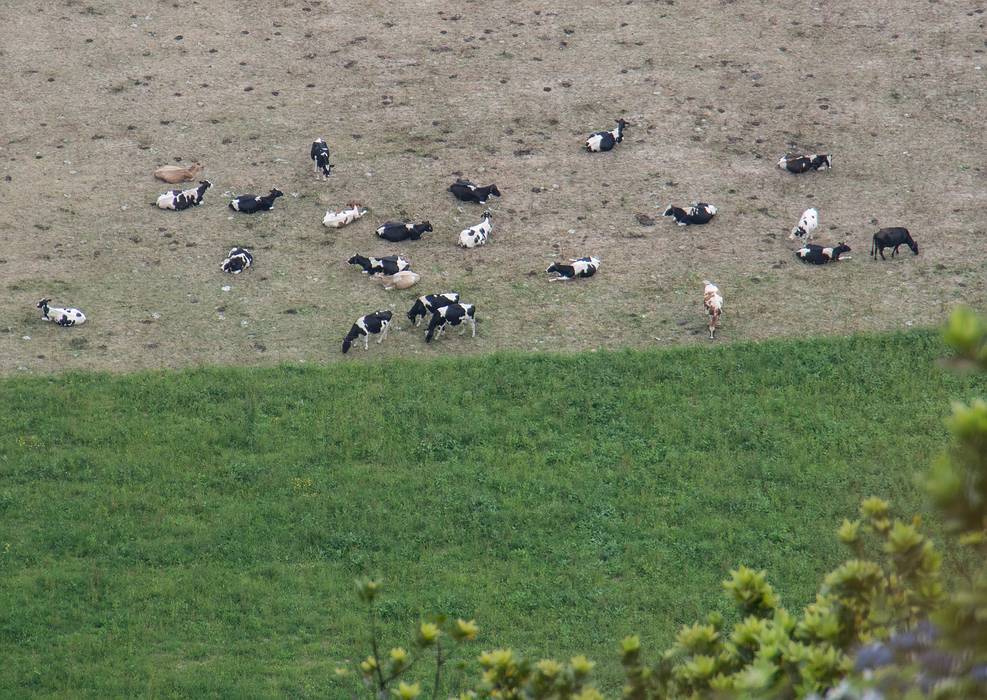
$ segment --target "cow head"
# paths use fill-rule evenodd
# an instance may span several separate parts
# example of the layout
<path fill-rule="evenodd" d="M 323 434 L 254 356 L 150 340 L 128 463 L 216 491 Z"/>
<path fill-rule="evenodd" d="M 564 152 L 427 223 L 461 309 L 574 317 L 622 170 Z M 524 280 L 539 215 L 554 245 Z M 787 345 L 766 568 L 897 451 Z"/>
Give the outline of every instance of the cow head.
<path fill-rule="evenodd" d="M 283 196 L 283 192 L 276 188 L 272 188 L 269 194 L 269 196 L 273 199 Z"/>
<path fill-rule="evenodd" d="M 498 197 L 502 196 L 499 190 L 495 184 L 494 184 L 490 186 L 489 194 Z"/>
<path fill-rule="evenodd" d="M 918 245 L 915 241 L 910 239 L 908 243 L 909 248 L 911 249 L 914 255 L 919 255 L 919 249 Z"/>
<path fill-rule="evenodd" d="M 559 269 L 559 265 L 558 263 L 554 263 L 548 267 L 545 272 L 550 273 L 554 272 L 561 273 Z"/>

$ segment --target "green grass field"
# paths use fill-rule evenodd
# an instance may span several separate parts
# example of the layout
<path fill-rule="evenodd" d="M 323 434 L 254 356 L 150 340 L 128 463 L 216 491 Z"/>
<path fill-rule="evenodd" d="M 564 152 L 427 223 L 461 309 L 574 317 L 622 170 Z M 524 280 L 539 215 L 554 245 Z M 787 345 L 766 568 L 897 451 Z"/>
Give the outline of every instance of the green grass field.
<path fill-rule="evenodd" d="M 365 654 L 363 612 L 353 592 L 353 578 L 366 573 L 386 580 L 382 611 L 388 644 L 404 643 L 420 615 L 436 612 L 477 619 L 482 633 L 472 650 L 508 645 L 530 655 L 584 652 L 599 662 L 600 680 L 611 689 L 617 678 L 616 641 L 634 631 L 656 652 L 679 626 L 715 609 L 732 613 L 718 583 L 738 564 L 767 568 L 785 603 L 796 609 L 809 600 L 822 574 L 844 557 L 834 530 L 866 494 L 890 498 L 898 512 L 929 512 L 915 478 L 945 444 L 948 401 L 985 393 L 984 378 L 952 376 L 934 364 L 947 351 L 933 333 L 581 355 L 498 355 L 460 360 L 140 374 L 127 376 L 77 374 L 0 380 L 0 696 L 338 697 L 331 671 L 344 658 Z"/>

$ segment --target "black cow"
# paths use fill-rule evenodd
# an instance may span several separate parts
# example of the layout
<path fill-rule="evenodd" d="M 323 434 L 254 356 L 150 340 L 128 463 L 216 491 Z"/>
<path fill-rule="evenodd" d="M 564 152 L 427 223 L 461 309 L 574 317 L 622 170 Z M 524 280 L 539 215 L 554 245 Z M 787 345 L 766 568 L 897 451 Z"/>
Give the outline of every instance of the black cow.
<path fill-rule="evenodd" d="M 386 337 L 392 315 L 391 311 L 385 310 L 376 312 L 358 318 L 344 339 L 342 345 L 342 353 L 347 353 L 353 342 L 362 336 L 364 340 L 365 350 L 369 349 L 369 334 L 381 334 L 376 343 L 380 344 Z"/>
<path fill-rule="evenodd" d="M 408 318 L 416 327 L 424 317 L 429 313 L 433 313 L 440 308 L 459 301 L 460 295 L 455 292 L 444 293 L 431 295 L 425 295 L 418 298 L 407 314 Z"/>
<path fill-rule="evenodd" d="M 501 193 L 494 183 L 485 187 L 480 187 L 465 179 L 459 178 L 449 187 L 449 191 L 452 192 L 457 199 L 468 202 L 485 203 L 490 196 L 500 197 Z"/>
<path fill-rule="evenodd" d="M 871 255 L 875 260 L 880 253 L 881 260 L 886 259 L 882 251 L 889 246 L 893 248 L 891 256 L 893 258 L 898 251 L 899 245 L 906 244 L 916 256 L 919 252 L 918 245 L 912 238 L 907 229 L 902 227 L 881 228 L 873 237 Z"/>
<path fill-rule="evenodd" d="M 371 257 L 367 257 L 360 255 L 355 255 L 346 261 L 350 264 L 360 265 L 363 269 L 363 273 L 372 276 L 376 274 L 393 275 L 410 267 L 410 261 L 400 256 L 391 255 L 380 258 Z"/>
<path fill-rule="evenodd" d="M 832 166 L 832 156 L 827 154 L 817 155 L 787 155 L 783 157 L 778 161 L 777 166 L 795 174 L 803 173 L 812 170 L 830 169 Z"/>
<path fill-rule="evenodd" d="M 249 251 L 240 247 L 236 247 L 231 249 L 227 257 L 221 265 L 221 269 L 225 272 L 233 274 L 238 274 L 252 265 L 253 257 Z"/>
<path fill-rule="evenodd" d="M 423 234 L 433 230 L 430 222 L 426 221 L 420 224 L 415 224 L 399 222 L 387 222 L 376 229 L 376 234 L 380 237 L 391 242 L 398 242 L 406 240 L 419 240 Z"/>
<path fill-rule="evenodd" d="M 615 145 L 622 142 L 623 133 L 628 125 L 623 119 L 618 119 L 616 128 L 610 131 L 603 131 L 595 132 L 588 137 L 585 143 L 585 148 L 591 152 L 603 152 L 612 150 Z"/>
<path fill-rule="evenodd" d="M 327 179 L 330 175 L 333 164 L 329 163 L 329 149 L 323 138 L 318 138 L 312 144 L 310 152 L 310 156 L 315 164 L 315 173 L 321 172 L 323 179 Z"/>
<path fill-rule="evenodd" d="M 475 307 L 471 304 L 463 304 L 457 302 L 440 307 L 433 312 L 425 338 L 426 342 L 430 342 L 435 337 L 439 337 L 447 325 L 458 326 L 464 323 L 464 321 L 469 321 L 472 327 L 472 338 L 476 335 Z"/>
<path fill-rule="evenodd" d="M 694 204 L 687 209 L 671 205 L 663 211 L 663 216 L 669 217 L 673 217 L 678 225 L 682 226 L 687 225 L 699 225 L 708 223 L 716 214 L 717 210 L 715 206 L 707 203 L 700 202 Z"/>
<path fill-rule="evenodd" d="M 850 246 L 842 243 L 834 247 L 826 247 L 816 244 L 809 244 L 798 250 L 795 254 L 802 262 L 812 264 L 820 265 L 841 260 L 849 260 L 850 256 L 841 257 L 843 254 L 851 251 Z"/>
<path fill-rule="evenodd" d="M 212 183 L 208 180 L 200 181 L 197 188 L 182 190 L 171 190 L 159 196 L 156 202 L 157 206 L 162 209 L 183 210 L 194 206 L 198 206 L 203 200 L 205 191 L 211 187 Z"/>
<path fill-rule="evenodd" d="M 260 211 L 267 211 L 273 208 L 275 200 L 279 197 L 283 196 L 283 192 L 273 187 L 268 195 L 260 196 L 252 194 L 246 194 L 238 196 L 229 203 L 229 207 L 235 211 L 246 213 L 254 213 Z"/>
<path fill-rule="evenodd" d="M 556 272 L 558 276 L 550 279 L 549 281 L 562 280 L 570 280 L 576 278 L 587 278 L 592 276 L 598 271 L 600 264 L 600 260 L 592 256 L 571 260 L 570 264 L 558 263 L 554 263 L 546 269 L 546 273 Z"/>

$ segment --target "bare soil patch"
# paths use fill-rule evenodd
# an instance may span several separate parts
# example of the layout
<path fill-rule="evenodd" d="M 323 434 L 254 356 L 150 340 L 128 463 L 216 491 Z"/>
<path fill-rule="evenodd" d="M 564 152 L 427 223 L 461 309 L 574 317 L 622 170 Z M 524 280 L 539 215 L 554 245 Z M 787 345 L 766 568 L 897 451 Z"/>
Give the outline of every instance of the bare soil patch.
<path fill-rule="evenodd" d="M 958 301 L 980 306 L 987 300 L 984 135 L 985 2 L 757 2 L 750 0 L 585 3 L 447 2 L 104 2 L 20 2 L 2 12 L 0 53 L 5 69 L 0 158 L 0 371 L 123 370 L 203 364 L 337 360 L 340 340 L 358 314 L 392 307 L 403 319 L 374 357 L 709 342 L 703 332 L 701 280 L 714 279 L 726 296 L 720 342 L 798 334 L 839 334 L 935 323 Z M 453 289 L 478 306 L 478 338 L 449 336 L 428 347 L 402 317 L 415 295 Z M 201 162 L 214 185 L 202 207 L 175 214 L 149 206 L 168 187 L 150 176 L 159 164 Z M 490 245 L 469 252 L 455 247 L 458 231 L 479 221 L 482 206 L 461 205 L 445 190 L 458 174 L 501 187 Z M 820 209 L 819 241 L 849 240 L 854 260 L 819 268 L 798 264 L 786 233 L 808 205 Z M 387 292 L 344 263 L 355 253 L 407 255 L 424 280 L 412 290 Z M 921 256 L 874 262 L 867 258 L 872 233 L 892 224 L 909 227 L 922 249 Z M 599 275 L 585 282 L 549 283 L 543 269 L 555 259 L 592 254 L 604 261 Z M 380 222 L 404 217 L 430 220 L 436 230 L 419 243 L 384 245 L 372 232 Z M 263 192 L 273 185 L 288 193 L 269 214 L 231 217 L 223 193 Z M 775 159 L 792 149 L 834 153 L 834 171 L 794 176 L 774 168 Z M 81 328 L 63 329 L 39 322 L 33 303 L 43 296 L 84 309 L 91 321 Z M 678 228 L 656 208 L 695 200 L 716 203 L 720 213 L 708 227 Z M 609 154 L 590 155 L 580 149 L 584 137 L 622 115 L 631 123 L 625 142 Z M 340 231 L 321 226 L 323 212 L 353 199 L 372 209 L 367 217 Z M 316 135 L 328 139 L 336 168 L 328 183 L 316 179 L 306 152 Z M 255 251 L 254 269 L 234 279 L 218 270 L 226 251 L 236 244 Z"/>

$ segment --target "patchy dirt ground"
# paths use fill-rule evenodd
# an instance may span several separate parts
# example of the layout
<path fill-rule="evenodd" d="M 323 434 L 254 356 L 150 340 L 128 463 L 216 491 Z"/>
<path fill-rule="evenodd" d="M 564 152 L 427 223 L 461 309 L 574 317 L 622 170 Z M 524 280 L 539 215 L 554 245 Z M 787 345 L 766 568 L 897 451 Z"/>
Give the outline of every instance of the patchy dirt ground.
<path fill-rule="evenodd" d="M 608 2 L 409 2 L 288 0 L 283 2 L 35 0 L 6 7 L 0 27 L 0 58 L 5 68 L 0 141 L 0 372 L 131 368 L 337 360 L 341 338 L 357 315 L 387 306 L 402 314 L 398 329 L 369 357 L 703 343 L 702 279 L 717 281 L 726 299 L 720 342 L 796 334 L 829 334 L 937 323 L 954 302 L 987 302 L 987 171 L 984 129 L 987 2 L 934 0 L 794 2 L 683 0 Z M 478 338 L 451 335 L 428 347 L 402 316 L 417 294 L 451 289 L 478 306 Z M 200 208 L 175 214 L 148 206 L 168 187 L 150 177 L 156 165 L 201 160 L 215 185 Z M 454 246 L 460 228 L 479 222 L 481 205 L 461 205 L 445 191 L 457 174 L 500 185 L 491 243 L 467 252 Z M 822 268 L 796 263 L 786 233 L 807 206 L 819 207 L 821 242 L 850 241 L 854 260 Z M 412 290 L 386 292 L 343 262 L 355 252 L 408 255 L 424 280 Z M 907 225 L 922 247 L 921 255 L 874 263 L 867 256 L 872 232 L 889 225 Z M 601 273 L 584 283 L 549 283 L 542 271 L 553 259 L 589 254 L 603 259 Z M 288 193 L 271 213 L 231 217 L 223 192 L 263 191 L 274 184 Z M 714 202 L 721 213 L 706 228 L 678 228 L 655 207 L 697 199 Z M 419 243 L 383 244 L 372 234 L 376 224 L 398 218 L 430 219 L 436 231 Z M 774 168 L 775 159 L 791 148 L 834 153 L 834 171 L 793 176 Z M 39 321 L 33 303 L 42 296 L 83 308 L 91 322 L 65 330 Z M 620 116 L 633 124 L 617 151 L 591 156 L 580 149 L 585 136 Z M 370 216 L 338 232 L 321 226 L 322 213 L 353 198 L 370 207 Z M 337 168 L 328 183 L 315 179 L 308 156 L 310 141 L 321 134 L 329 141 Z M 255 268 L 238 277 L 223 276 L 218 265 L 233 244 L 254 249 Z"/>

